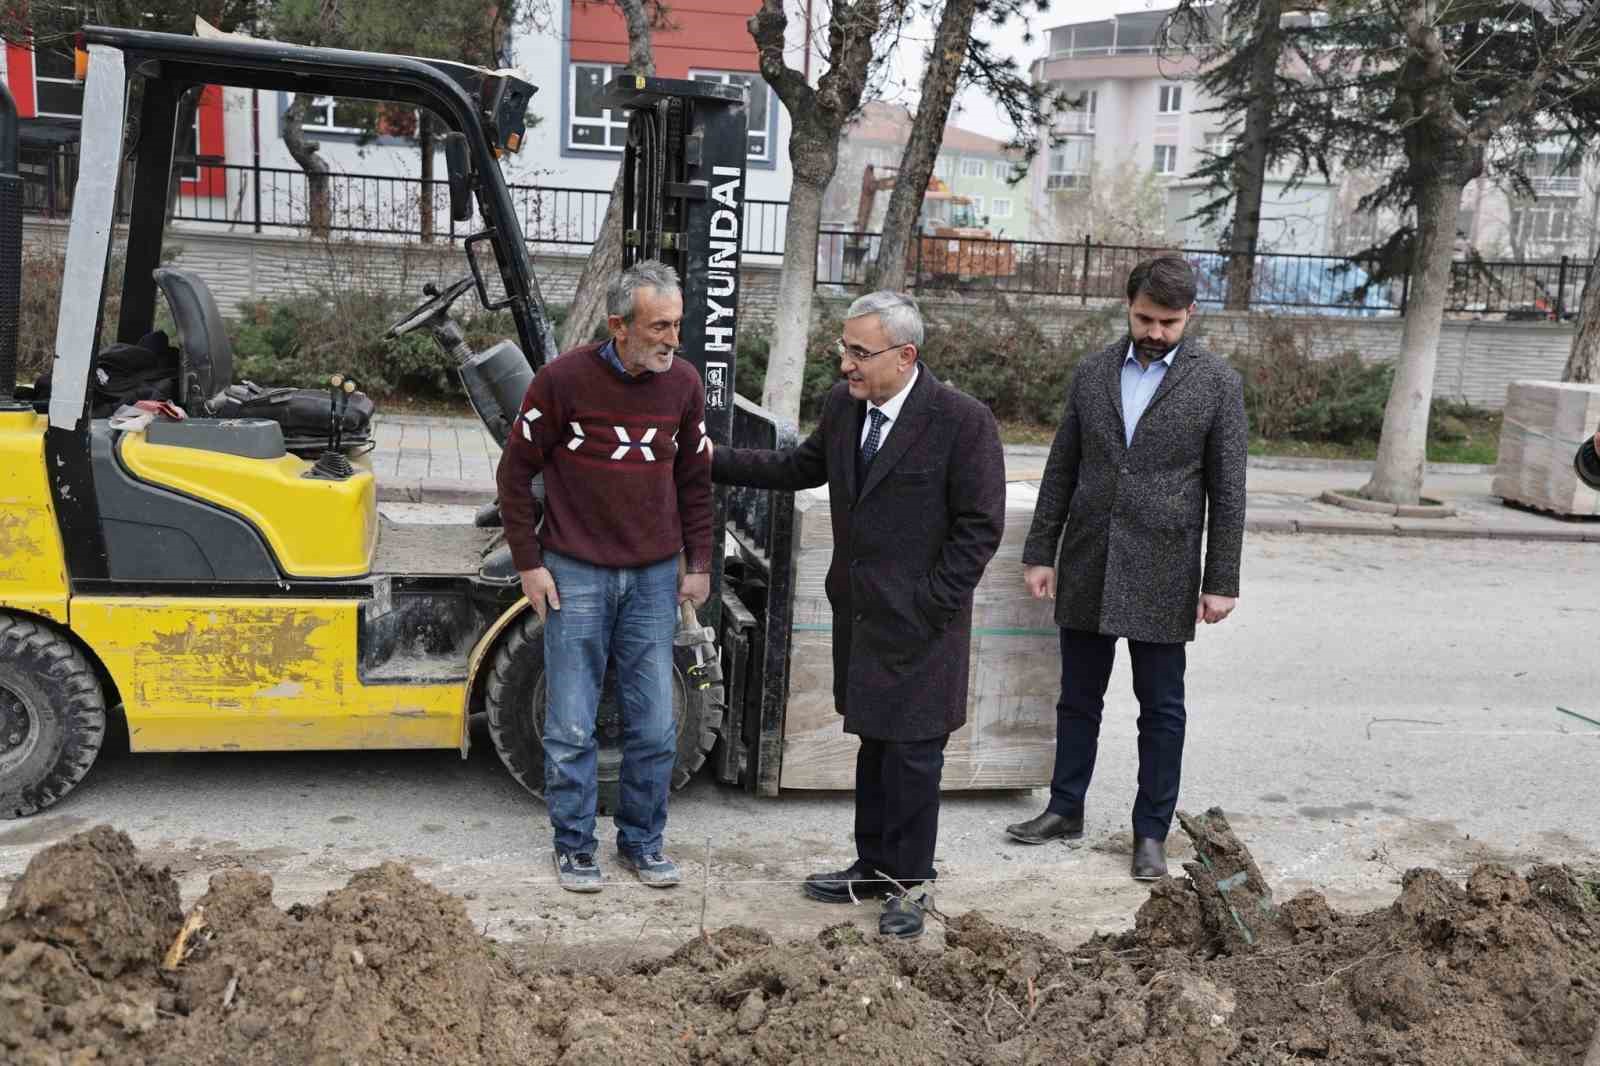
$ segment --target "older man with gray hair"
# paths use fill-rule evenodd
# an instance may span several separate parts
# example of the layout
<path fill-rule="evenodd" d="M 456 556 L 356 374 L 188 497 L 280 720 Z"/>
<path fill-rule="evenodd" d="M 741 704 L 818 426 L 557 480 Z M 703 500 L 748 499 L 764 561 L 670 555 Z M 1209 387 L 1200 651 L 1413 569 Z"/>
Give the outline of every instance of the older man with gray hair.
<path fill-rule="evenodd" d="M 678 883 L 678 869 L 663 852 L 667 805 L 677 743 L 672 703 L 674 635 L 680 602 L 704 603 L 709 595 L 713 524 L 703 385 L 693 365 L 674 359 L 684 309 L 678 276 L 664 263 L 646 259 L 623 272 L 608 288 L 608 340 L 574 349 L 549 362 L 534 377 L 499 464 L 498 483 L 504 530 L 526 597 L 542 622 L 547 705 L 544 727 L 545 797 L 554 833 L 554 862 L 561 887 L 586 893 L 601 889 L 601 871 L 596 860 L 597 746 L 593 735 L 607 660 L 614 661 L 625 730 L 617 814 L 617 860 L 652 888 Z M 533 495 L 532 480 L 544 474 L 543 503 Z"/>
<path fill-rule="evenodd" d="M 918 359 L 925 332 L 916 302 L 905 294 L 883 291 L 864 296 L 851 305 L 835 348 L 843 380 L 827 395 L 816 430 L 800 445 L 783 451 L 715 449 L 712 472 L 714 481 L 792 491 L 828 484 L 834 549 L 825 587 L 832 608 L 833 696 L 845 730 L 861 740 L 856 764 L 855 861 L 843 870 L 814 874 L 804 882 L 804 894 L 823 903 L 847 903 L 859 898 L 887 899 L 879 925 L 882 934 L 906 939 L 920 935 L 931 899 L 943 755 L 949 735 L 965 722 L 973 591 L 1001 541 L 1005 515 L 1005 470 L 996 421 L 984 404 L 939 381 Z"/>

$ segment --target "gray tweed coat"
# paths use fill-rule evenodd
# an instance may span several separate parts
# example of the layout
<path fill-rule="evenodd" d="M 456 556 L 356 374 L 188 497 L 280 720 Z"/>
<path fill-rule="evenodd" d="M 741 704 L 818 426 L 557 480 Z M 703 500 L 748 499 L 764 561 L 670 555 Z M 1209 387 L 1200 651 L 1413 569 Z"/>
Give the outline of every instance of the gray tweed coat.
<path fill-rule="evenodd" d="M 1247 432 L 1241 377 L 1223 359 L 1185 339 L 1137 426 L 1131 446 L 1125 445 L 1120 377 L 1130 338 L 1126 337 L 1081 362 L 1069 385 L 1064 417 L 1051 448 L 1023 557 L 1024 564 L 1057 566 L 1056 622 L 1060 626 L 1148 642 L 1175 643 L 1193 640 L 1199 593 L 1237 597 L 1245 515 Z M 1202 582 L 1202 532 L 1206 535 Z"/>

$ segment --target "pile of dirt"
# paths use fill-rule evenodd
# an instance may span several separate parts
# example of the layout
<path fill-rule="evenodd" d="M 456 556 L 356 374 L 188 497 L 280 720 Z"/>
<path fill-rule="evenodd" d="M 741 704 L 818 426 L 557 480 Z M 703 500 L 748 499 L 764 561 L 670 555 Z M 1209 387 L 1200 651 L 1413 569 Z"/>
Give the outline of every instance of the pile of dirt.
<path fill-rule="evenodd" d="M 1600 1016 L 1600 903 L 1566 867 L 1539 866 L 1524 874 L 1489 863 L 1458 885 L 1427 869 L 1408 872 L 1394 905 L 1365 915 L 1341 915 L 1313 892 L 1279 903 L 1219 811 L 1183 821 L 1196 849 L 1186 878 L 1156 883 L 1131 932 L 1070 947 L 969 914 L 932 922 L 927 944 L 887 942 L 844 923 L 808 941 L 776 945 L 763 931 L 735 926 L 689 941 L 667 958 L 607 973 L 577 964 L 515 964 L 472 928 L 460 903 L 392 864 L 365 871 L 314 907 L 275 908 L 268 877 L 239 871 L 218 875 L 185 924 L 171 877 L 142 865 L 127 838 L 103 826 L 39 853 L 0 913 L 0 1061 L 24 1063 L 390 1063 L 628 1065 L 901 1062 L 918 1064 L 1176 1066 L 1305 1062 L 1458 1066 L 1480 1063 L 1580 1065 Z M 177 942 L 182 961 L 162 967 Z"/>

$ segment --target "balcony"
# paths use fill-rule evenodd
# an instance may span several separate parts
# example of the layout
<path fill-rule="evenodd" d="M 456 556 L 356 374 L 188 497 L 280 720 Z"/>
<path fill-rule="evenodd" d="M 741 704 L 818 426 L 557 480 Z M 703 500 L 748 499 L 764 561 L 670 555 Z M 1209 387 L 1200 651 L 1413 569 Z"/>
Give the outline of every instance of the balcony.
<path fill-rule="evenodd" d="M 1058 116 L 1055 128 L 1057 133 L 1066 135 L 1083 134 L 1093 135 L 1095 131 L 1095 116 L 1094 112 L 1068 111 Z"/>
<path fill-rule="evenodd" d="M 1086 172 L 1049 173 L 1046 178 L 1046 191 L 1081 189 L 1089 186 L 1090 174 Z"/>
<path fill-rule="evenodd" d="M 1529 181 L 1535 196 L 1578 196 L 1581 192 L 1581 178 L 1577 176 L 1531 176 Z"/>

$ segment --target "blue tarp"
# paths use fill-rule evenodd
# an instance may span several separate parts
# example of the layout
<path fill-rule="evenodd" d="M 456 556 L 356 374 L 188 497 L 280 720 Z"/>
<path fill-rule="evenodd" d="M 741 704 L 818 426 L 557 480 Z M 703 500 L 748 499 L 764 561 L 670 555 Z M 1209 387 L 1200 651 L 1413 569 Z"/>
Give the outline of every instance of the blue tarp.
<path fill-rule="evenodd" d="M 1307 257 L 1264 254 L 1257 256 L 1251 306 L 1252 310 L 1282 313 L 1311 313 L 1346 316 L 1373 317 L 1398 314 L 1398 293 L 1391 295 L 1389 283 L 1373 284 L 1359 301 L 1352 296 L 1371 276 L 1359 267 L 1331 257 Z M 1199 303 L 1219 305 L 1225 302 L 1227 257 L 1213 252 L 1187 255 L 1197 274 Z"/>

